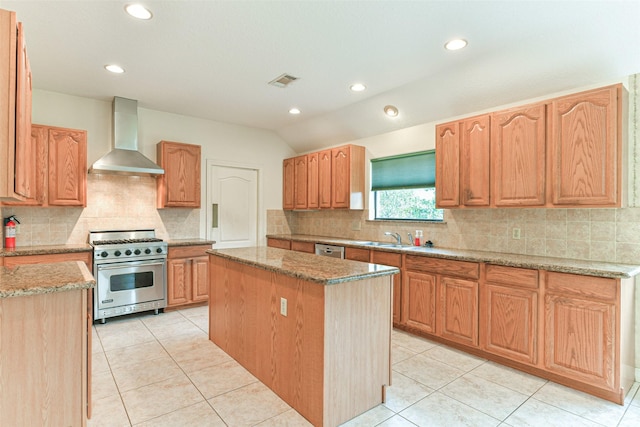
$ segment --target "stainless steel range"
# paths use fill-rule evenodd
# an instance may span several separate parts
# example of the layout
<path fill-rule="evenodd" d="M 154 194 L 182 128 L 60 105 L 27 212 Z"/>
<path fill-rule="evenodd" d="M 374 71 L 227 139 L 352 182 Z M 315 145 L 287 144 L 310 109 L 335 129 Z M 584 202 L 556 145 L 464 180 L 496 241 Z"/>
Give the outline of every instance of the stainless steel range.
<path fill-rule="evenodd" d="M 96 281 L 96 287 L 94 291 L 94 319 L 105 323 L 107 318 L 143 311 L 153 310 L 156 314 L 167 305 L 166 263 L 168 244 L 155 236 L 155 230 L 150 229 L 142 230 L 126 230 L 90 231 L 89 242 L 93 247 L 93 270 Z"/>

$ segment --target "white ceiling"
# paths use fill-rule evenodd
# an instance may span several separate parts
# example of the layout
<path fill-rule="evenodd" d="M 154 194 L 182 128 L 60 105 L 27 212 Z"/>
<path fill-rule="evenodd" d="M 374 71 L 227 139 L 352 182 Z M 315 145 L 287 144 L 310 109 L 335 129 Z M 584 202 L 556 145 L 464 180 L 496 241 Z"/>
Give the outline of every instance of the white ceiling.
<path fill-rule="evenodd" d="M 35 88 L 106 100 L 119 96 L 138 100 L 141 107 L 276 131 L 298 153 L 539 96 L 621 78 L 640 71 L 640 1 L 424 1 L 163 1 L 141 0 L 155 14 L 151 21 L 137 21 L 124 13 L 125 1 L 76 0 L 68 1 L 0 1 L 0 8 L 16 11 L 25 28 Z M 301 78 L 283 90 L 266 84 L 284 72 Z M 442 46 L 452 37 L 465 37 L 470 45 L 462 51 L 448 52 Z M 389 103 L 401 109 L 399 118 L 386 119 L 381 109 Z M 107 63 L 119 63 L 127 73 L 115 76 L 102 68 Z M 348 88 L 352 82 L 364 82 L 368 88 L 364 93 L 351 93 Z M 299 117 L 287 114 L 292 105 L 303 110 Z"/>

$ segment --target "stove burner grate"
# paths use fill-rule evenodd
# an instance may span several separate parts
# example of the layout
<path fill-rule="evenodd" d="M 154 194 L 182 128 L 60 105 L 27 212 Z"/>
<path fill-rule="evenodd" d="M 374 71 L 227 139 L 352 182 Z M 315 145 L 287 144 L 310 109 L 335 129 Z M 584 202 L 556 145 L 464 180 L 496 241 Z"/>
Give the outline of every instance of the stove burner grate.
<path fill-rule="evenodd" d="M 144 243 L 163 242 L 163 240 L 159 238 L 138 238 L 136 239 L 124 239 L 102 240 L 96 240 L 91 243 L 95 246 L 100 245 L 106 245 L 127 244 Z"/>

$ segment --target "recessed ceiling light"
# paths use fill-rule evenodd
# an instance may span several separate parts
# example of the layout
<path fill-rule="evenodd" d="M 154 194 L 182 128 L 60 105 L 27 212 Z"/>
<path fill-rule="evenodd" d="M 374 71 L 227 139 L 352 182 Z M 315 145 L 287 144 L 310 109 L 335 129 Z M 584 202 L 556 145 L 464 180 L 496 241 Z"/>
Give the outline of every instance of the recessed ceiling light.
<path fill-rule="evenodd" d="M 364 84 L 360 83 L 355 83 L 350 86 L 350 90 L 356 92 L 360 92 L 365 90 L 366 88 L 366 86 Z"/>
<path fill-rule="evenodd" d="M 109 71 L 113 73 L 120 74 L 125 72 L 125 70 L 121 67 L 117 65 L 113 64 L 109 64 L 111 65 L 105 65 L 104 68 Z"/>
<path fill-rule="evenodd" d="M 398 108 L 392 105 L 388 105 L 384 107 L 384 111 L 386 115 L 390 117 L 394 117 L 398 116 L 399 113 Z"/>
<path fill-rule="evenodd" d="M 289 113 L 293 115 L 297 115 L 301 113 L 301 111 L 297 108 L 294 107 L 289 110 Z"/>
<path fill-rule="evenodd" d="M 462 39 L 454 39 L 449 41 L 445 44 L 445 48 L 448 50 L 458 50 L 464 48 L 468 44 L 466 40 Z"/>
<path fill-rule="evenodd" d="M 152 13 L 146 8 L 140 4 L 131 4 L 124 7 L 126 11 L 129 15 L 138 19 L 144 20 L 148 20 L 152 18 Z"/>

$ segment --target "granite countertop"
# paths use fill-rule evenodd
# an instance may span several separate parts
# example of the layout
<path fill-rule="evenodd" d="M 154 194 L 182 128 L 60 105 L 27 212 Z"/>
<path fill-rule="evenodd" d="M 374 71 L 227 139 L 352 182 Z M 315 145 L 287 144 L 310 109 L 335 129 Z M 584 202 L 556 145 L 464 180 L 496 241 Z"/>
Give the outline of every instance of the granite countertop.
<path fill-rule="evenodd" d="M 399 268 L 320 256 L 300 252 L 267 247 L 249 247 L 229 249 L 207 250 L 207 253 L 241 263 L 308 281 L 328 285 L 336 284 L 395 274 L 400 272 Z"/>
<path fill-rule="evenodd" d="M 323 236 L 303 235 L 267 235 L 268 238 L 272 238 L 329 244 L 391 252 L 403 253 L 411 255 L 418 255 L 436 258 L 476 262 L 523 268 L 537 269 L 558 272 L 610 278 L 629 278 L 640 274 L 640 265 L 613 263 L 598 261 L 571 259 L 495 252 L 422 247 L 406 246 L 393 246 L 390 240 L 386 246 L 375 246 L 362 241 L 336 238 Z"/>
<path fill-rule="evenodd" d="M 0 257 L 35 255 L 57 254 L 64 253 L 90 252 L 94 249 L 88 244 L 70 244 L 68 245 L 53 245 L 31 246 L 19 246 L 13 249 L 0 248 Z"/>
<path fill-rule="evenodd" d="M 215 241 L 205 239 L 197 238 L 193 238 L 191 239 L 175 239 L 167 240 L 168 246 L 187 246 L 208 245 L 212 245 L 216 243 Z"/>
<path fill-rule="evenodd" d="M 16 297 L 92 288 L 95 286 L 95 281 L 84 262 L 78 261 L 70 261 L 57 263 L 21 265 L 12 268 L 0 267 L 0 298 Z"/>

